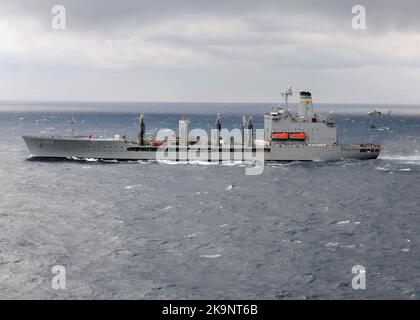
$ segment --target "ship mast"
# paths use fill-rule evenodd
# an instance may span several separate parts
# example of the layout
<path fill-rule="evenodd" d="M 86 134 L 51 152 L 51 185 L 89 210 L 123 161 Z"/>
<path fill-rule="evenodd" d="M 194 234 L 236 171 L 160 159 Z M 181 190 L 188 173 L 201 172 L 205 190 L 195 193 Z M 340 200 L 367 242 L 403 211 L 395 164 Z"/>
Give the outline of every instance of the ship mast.
<path fill-rule="evenodd" d="M 69 123 L 70 123 L 71 127 L 71 135 L 73 138 L 74 134 L 74 126 L 75 122 L 74 117 L 72 117 Z"/>
<path fill-rule="evenodd" d="M 220 146 L 220 139 L 221 139 L 220 135 L 221 127 L 222 127 L 221 122 L 221 116 L 220 112 L 218 112 L 216 118 L 216 128 L 215 135 L 213 139 L 214 139 L 214 143 L 218 146 Z"/>
<path fill-rule="evenodd" d="M 281 95 L 285 101 L 285 110 L 288 111 L 288 100 L 290 96 L 293 96 L 292 85 L 290 84 L 286 91 L 282 92 Z"/>
<path fill-rule="evenodd" d="M 140 145 L 144 145 L 145 126 L 144 118 L 144 114 L 142 113 L 139 120 L 139 127 L 138 138 L 138 142 Z"/>
<path fill-rule="evenodd" d="M 243 115 L 242 118 L 242 142 L 244 145 L 245 141 L 245 131 L 247 123 L 247 120 L 245 115 Z"/>
<path fill-rule="evenodd" d="M 216 124 L 216 128 L 220 133 L 221 129 L 221 116 L 220 112 L 217 113 Z"/>

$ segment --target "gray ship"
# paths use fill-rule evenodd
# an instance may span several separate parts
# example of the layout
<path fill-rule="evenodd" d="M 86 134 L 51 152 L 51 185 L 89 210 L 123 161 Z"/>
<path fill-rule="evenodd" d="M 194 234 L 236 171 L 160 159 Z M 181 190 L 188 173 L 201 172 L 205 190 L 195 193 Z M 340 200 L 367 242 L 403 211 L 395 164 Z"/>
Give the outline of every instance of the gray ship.
<path fill-rule="evenodd" d="M 166 159 L 178 161 L 190 161 L 195 160 L 214 161 L 231 160 L 236 161 L 258 159 L 265 161 L 337 161 L 345 159 L 376 159 L 380 152 L 380 144 L 365 144 L 349 145 L 338 143 L 337 130 L 333 119 L 324 118 L 314 113 L 311 92 L 300 92 L 300 100 L 297 114 L 289 111 L 288 100 L 293 93 L 290 86 L 282 95 L 285 101 L 284 107 L 277 106 L 264 113 L 264 130 L 259 129 L 260 136 L 254 131 L 251 119 L 243 119 L 242 128 L 242 136 L 238 139 L 223 133 L 220 114 L 217 115 L 216 128 L 212 130 L 210 141 L 204 141 L 198 137 L 192 138 L 188 128 L 189 121 L 180 119 L 179 126 L 179 134 L 161 139 L 157 137 L 145 137 L 145 123 L 143 114 L 140 118 L 138 137 L 134 139 L 129 139 L 124 135 L 119 135 L 109 138 L 76 135 L 66 136 L 49 135 L 31 136 L 23 136 L 32 158 L 102 159 L 107 160 L 159 160 Z M 253 157 L 259 153 L 261 157 Z"/>

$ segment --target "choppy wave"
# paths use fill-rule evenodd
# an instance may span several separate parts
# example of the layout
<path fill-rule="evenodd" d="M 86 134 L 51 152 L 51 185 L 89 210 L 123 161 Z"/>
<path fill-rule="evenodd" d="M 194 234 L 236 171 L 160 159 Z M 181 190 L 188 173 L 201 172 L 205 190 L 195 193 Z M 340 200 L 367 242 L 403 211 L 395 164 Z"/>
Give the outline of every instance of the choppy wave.
<path fill-rule="evenodd" d="M 386 155 L 382 156 L 380 155 L 378 159 L 382 160 L 393 161 L 413 161 L 415 162 L 420 161 L 420 155 Z"/>
<path fill-rule="evenodd" d="M 341 143 L 375 142 L 383 145 L 380 159 L 368 161 L 345 160 L 332 163 L 292 162 L 265 163 L 263 175 L 247 177 L 243 168 L 198 162 L 196 166 L 178 162 L 159 165 L 156 160 L 145 161 L 91 162 L 81 159 L 75 164 L 66 160 L 42 162 L 26 161 L 28 151 L 20 137 L 24 134 L 35 134 L 52 126 L 64 133 L 68 128 L 69 114 L 62 114 L 55 120 L 35 126 L 34 119 L 43 115 L 2 113 L 0 119 L 1 191 L 4 210 L 0 214 L 0 223 L 4 226 L 0 240 L 4 268 L 10 279 L 3 280 L 0 297 L 50 299 L 57 295 L 38 284 L 48 281 L 51 262 L 69 264 L 80 281 L 94 289 L 86 293 L 77 281 L 63 293 L 63 298 L 148 298 L 165 299 L 194 298 L 273 299 L 281 297 L 297 298 L 305 294 L 308 298 L 329 299 L 359 299 L 361 293 L 348 288 L 352 265 L 366 262 L 371 268 L 369 290 L 363 293 L 365 298 L 380 299 L 400 298 L 401 291 L 418 296 L 418 290 L 411 292 L 418 272 L 415 237 L 420 231 L 416 210 L 418 206 L 418 182 L 420 178 L 420 138 L 419 117 L 389 117 L 375 120 L 378 127 L 390 127 L 390 130 L 371 130 L 368 118 L 345 116 L 352 121 L 337 120 Z M 123 127 L 129 136 L 134 136 L 138 114 L 75 114 L 76 119 L 87 119 L 82 128 L 101 135 L 104 129 L 116 131 Z M 179 114 L 147 115 L 147 128 L 178 126 Z M 214 117 L 191 116 L 196 127 L 214 125 Z M 241 121 L 241 116 L 226 115 L 223 119 L 226 127 Z M 262 127 L 264 119 L 255 117 L 255 127 Z M 129 285 L 141 278 L 147 279 L 138 285 Z M 33 268 L 22 268 L 29 262 Z M 82 126 L 79 120 L 75 126 Z"/>

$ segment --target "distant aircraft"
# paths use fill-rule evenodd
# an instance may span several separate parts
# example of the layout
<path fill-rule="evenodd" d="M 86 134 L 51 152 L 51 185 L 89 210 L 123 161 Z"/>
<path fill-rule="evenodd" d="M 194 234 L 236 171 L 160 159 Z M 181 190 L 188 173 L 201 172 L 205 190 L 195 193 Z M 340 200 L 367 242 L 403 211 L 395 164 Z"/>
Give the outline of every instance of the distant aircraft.
<path fill-rule="evenodd" d="M 368 115 L 372 117 L 372 122 L 370 128 L 375 130 L 376 126 L 374 123 L 374 118 L 377 117 L 384 115 L 388 116 L 392 113 L 391 112 L 390 110 L 386 111 L 382 111 L 375 108 L 374 110 L 368 113 Z"/>
<path fill-rule="evenodd" d="M 388 116 L 392 113 L 391 112 L 390 110 L 386 111 L 382 111 L 375 108 L 374 110 L 368 113 L 370 117 L 371 115 L 372 117 L 384 115 Z"/>

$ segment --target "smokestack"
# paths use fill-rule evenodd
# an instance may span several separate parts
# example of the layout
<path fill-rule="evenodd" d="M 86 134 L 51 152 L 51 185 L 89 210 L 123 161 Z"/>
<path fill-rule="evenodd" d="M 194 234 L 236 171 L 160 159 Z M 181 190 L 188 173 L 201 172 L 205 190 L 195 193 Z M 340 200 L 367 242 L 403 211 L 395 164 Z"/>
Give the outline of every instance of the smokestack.
<path fill-rule="evenodd" d="M 313 106 L 311 93 L 309 92 L 302 91 L 301 93 L 300 91 L 300 99 L 299 103 L 298 112 L 299 116 L 306 119 L 306 118 L 314 116 L 313 115 Z"/>

